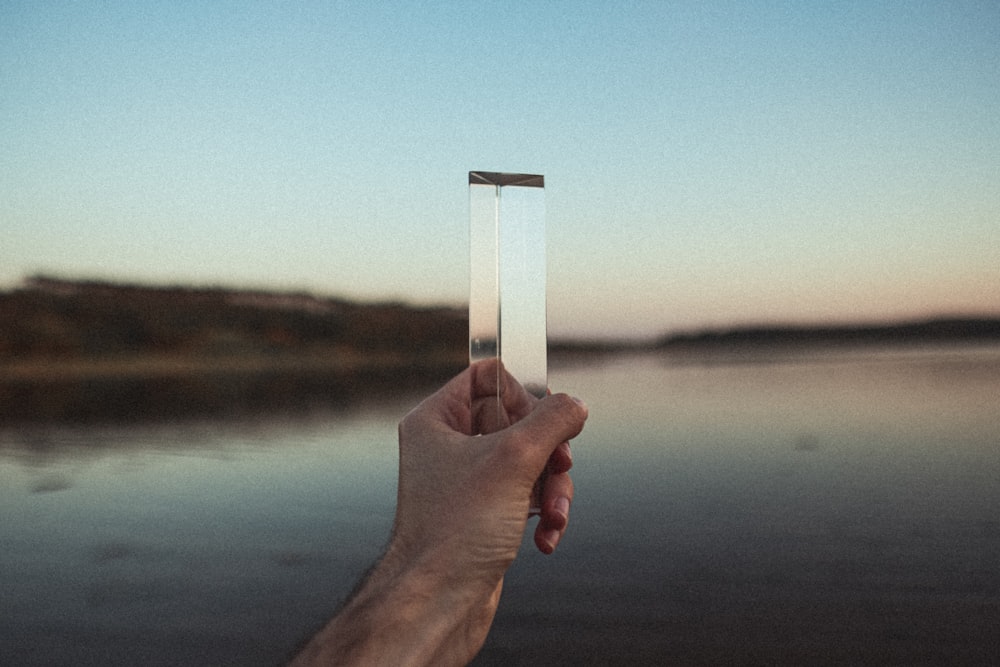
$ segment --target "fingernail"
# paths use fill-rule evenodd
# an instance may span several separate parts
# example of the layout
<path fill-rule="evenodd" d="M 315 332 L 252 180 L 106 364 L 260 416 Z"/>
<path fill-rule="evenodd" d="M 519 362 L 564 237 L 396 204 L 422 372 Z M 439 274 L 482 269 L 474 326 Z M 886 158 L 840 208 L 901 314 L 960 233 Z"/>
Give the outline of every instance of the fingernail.
<path fill-rule="evenodd" d="M 555 549 L 559 541 L 561 536 L 559 530 L 550 530 L 545 533 L 545 540 L 553 551 Z"/>
<path fill-rule="evenodd" d="M 588 407 L 583 400 L 576 397 L 571 397 L 573 401 L 579 405 L 583 409 L 585 413 L 589 413 Z"/>
<path fill-rule="evenodd" d="M 554 509 L 565 517 L 568 517 L 570 502 L 567 497 L 558 497 L 554 503 Z"/>

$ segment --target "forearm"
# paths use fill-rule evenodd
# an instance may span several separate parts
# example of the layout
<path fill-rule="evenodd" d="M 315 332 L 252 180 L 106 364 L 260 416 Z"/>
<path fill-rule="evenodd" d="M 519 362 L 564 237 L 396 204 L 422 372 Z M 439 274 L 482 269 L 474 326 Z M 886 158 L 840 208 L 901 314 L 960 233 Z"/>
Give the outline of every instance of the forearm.
<path fill-rule="evenodd" d="M 465 665 L 476 655 L 486 638 L 500 593 L 500 582 L 491 591 L 488 586 L 464 584 L 449 580 L 449 573 L 441 571 L 434 557 L 411 560 L 390 548 L 356 593 L 336 616 L 309 643 L 291 663 L 291 667 L 326 665 Z"/>

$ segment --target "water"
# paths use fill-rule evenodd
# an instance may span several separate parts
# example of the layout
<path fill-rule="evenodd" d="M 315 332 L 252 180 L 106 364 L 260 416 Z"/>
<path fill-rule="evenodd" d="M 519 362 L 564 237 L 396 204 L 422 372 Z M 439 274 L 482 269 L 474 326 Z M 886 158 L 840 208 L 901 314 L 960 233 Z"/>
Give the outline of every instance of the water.
<path fill-rule="evenodd" d="M 550 384 L 584 398 L 592 410 L 587 429 L 574 443 L 576 498 L 569 533 L 551 558 L 525 548 L 508 575 L 497 623 L 476 665 L 687 664 L 994 664 L 1000 660 L 1000 570 L 1000 347 L 838 352 L 819 356 L 778 355 L 747 360 L 629 356 L 553 366 Z M 0 431 L 0 665 L 278 664 L 328 616 L 379 552 L 391 525 L 395 488 L 395 423 L 419 398 L 411 395 L 350 411 L 244 424 L 199 422 L 174 426 Z"/>

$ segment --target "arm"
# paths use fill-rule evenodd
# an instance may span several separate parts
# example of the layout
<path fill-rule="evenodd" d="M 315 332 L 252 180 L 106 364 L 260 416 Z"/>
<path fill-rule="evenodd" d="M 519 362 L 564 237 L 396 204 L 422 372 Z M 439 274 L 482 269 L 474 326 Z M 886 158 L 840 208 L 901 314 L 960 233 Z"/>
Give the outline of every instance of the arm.
<path fill-rule="evenodd" d="M 568 441 L 581 431 L 588 412 L 582 404 L 562 394 L 536 400 L 505 372 L 497 372 L 496 362 L 482 362 L 467 369 L 405 416 L 399 427 L 400 465 L 396 515 L 392 537 L 383 557 L 342 609 L 309 643 L 291 664 L 296 666 L 374 664 L 413 665 L 457 665 L 469 662 L 484 643 L 500 597 L 504 573 L 515 558 L 527 520 L 532 487 L 544 468 L 549 472 L 542 491 L 542 513 L 534 536 L 537 547 L 545 553 L 552 553 L 565 530 L 573 492 Z M 495 396 L 499 387 L 502 409 L 498 410 Z"/>

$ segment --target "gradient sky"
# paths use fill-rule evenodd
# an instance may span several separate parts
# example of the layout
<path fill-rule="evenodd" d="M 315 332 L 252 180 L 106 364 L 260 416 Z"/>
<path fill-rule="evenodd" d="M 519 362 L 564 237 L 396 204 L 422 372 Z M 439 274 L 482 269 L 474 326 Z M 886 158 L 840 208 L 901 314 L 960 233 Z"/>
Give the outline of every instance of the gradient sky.
<path fill-rule="evenodd" d="M 456 304 L 467 300 L 468 170 L 544 173 L 549 241 L 549 316 L 552 335 L 639 335 L 734 323 L 860 321 L 940 314 L 1000 312 L 1000 2 L 977 2 L 314 2 L 31 2 L 0 2 L 0 287 L 14 286 L 27 275 L 309 290 L 324 295 Z"/>

